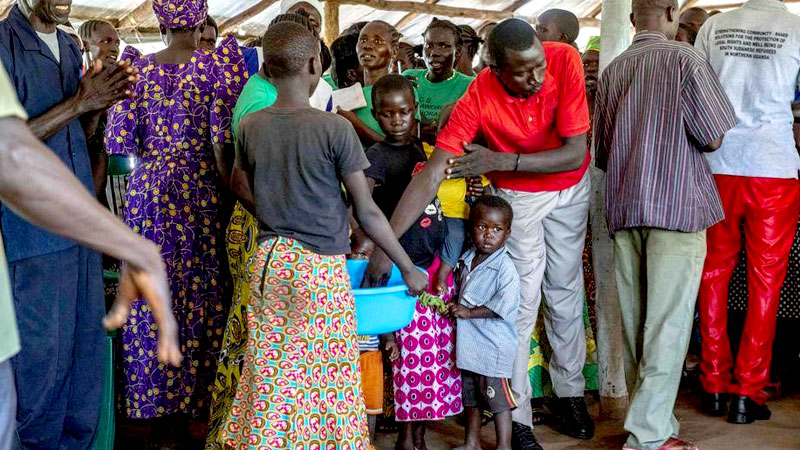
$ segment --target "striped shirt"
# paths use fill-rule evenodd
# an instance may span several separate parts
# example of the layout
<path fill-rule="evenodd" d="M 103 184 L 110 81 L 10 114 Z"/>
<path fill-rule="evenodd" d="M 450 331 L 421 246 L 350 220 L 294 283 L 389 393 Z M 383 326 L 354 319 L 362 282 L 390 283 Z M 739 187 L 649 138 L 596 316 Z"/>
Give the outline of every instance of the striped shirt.
<path fill-rule="evenodd" d="M 734 111 L 716 76 L 707 62 L 688 44 L 670 41 L 661 33 L 640 31 L 634 38 L 632 45 L 612 62 L 601 75 L 598 85 L 594 123 L 597 168 L 607 171 L 606 205 L 610 233 L 622 229 L 645 227 L 687 232 L 701 231 L 722 220 L 724 216 L 719 196 L 710 170 L 699 149 L 715 141 L 736 124 Z"/>
<path fill-rule="evenodd" d="M 517 346 L 516 320 L 520 299 L 520 278 L 506 247 L 502 246 L 473 269 L 471 268 L 475 253 L 474 249 L 467 251 L 460 260 L 455 278 L 458 284 L 459 303 L 469 308 L 486 307 L 499 316 L 494 318 L 458 319 L 456 331 L 456 360 L 458 368 L 489 377 L 502 378 L 511 378 Z"/>

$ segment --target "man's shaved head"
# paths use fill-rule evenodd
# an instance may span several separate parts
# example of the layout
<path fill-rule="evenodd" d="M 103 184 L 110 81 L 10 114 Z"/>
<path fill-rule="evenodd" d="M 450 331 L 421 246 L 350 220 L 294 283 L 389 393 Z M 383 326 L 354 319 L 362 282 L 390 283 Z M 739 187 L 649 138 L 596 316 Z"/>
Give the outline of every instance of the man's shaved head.
<path fill-rule="evenodd" d="M 679 21 L 679 7 L 678 0 L 633 0 L 631 18 L 634 25 L 638 31 L 647 31 L 663 33 L 668 39 L 673 39 L 678 31 Z"/>
<path fill-rule="evenodd" d="M 680 23 L 684 24 L 692 29 L 696 34 L 704 23 L 708 20 L 710 16 L 708 12 L 701 8 L 694 7 L 688 9 L 681 14 L 680 19 Z"/>

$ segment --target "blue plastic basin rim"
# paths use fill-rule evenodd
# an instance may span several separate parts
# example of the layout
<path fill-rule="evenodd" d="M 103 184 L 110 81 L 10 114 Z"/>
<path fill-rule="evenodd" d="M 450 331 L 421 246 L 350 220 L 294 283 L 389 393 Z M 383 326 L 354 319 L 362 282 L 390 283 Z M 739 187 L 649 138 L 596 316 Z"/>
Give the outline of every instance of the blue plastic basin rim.
<path fill-rule="evenodd" d="M 389 293 L 402 292 L 408 291 L 408 287 L 404 283 L 399 285 L 391 286 L 380 287 L 364 288 L 352 288 L 353 294 L 364 295 L 377 295 L 375 294 L 384 295 Z M 427 271 L 423 268 L 417 267 L 423 274 L 427 275 Z"/>

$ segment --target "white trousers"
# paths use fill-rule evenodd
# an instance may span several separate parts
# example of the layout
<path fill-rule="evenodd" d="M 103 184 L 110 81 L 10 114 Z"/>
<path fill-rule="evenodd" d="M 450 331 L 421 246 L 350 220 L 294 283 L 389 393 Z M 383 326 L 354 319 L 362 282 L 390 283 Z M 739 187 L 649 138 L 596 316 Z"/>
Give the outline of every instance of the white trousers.
<path fill-rule="evenodd" d="M 518 407 L 512 414 L 513 421 L 532 427 L 530 398 L 532 391 L 528 372 L 531 340 L 543 294 L 545 329 L 554 353 L 548 365 L 555 393 L 559 398 L 584 396 L 585 380 L 582 373 L 586 357 L 586 348 L 583 309 L 585 298 L 582 268 L 582 258 L 587 228 L 590 193 L 590 181 L 588 173 L 573 187 L 559 191 L 530 193 L 496 188 L 495 193 L 511 203 L 514 214 L 511 235 L 506 245 L 518 271 L 521 281 L 521 297 L 517 320 L 518 345 L 512 380 L 512 388 Z"/>

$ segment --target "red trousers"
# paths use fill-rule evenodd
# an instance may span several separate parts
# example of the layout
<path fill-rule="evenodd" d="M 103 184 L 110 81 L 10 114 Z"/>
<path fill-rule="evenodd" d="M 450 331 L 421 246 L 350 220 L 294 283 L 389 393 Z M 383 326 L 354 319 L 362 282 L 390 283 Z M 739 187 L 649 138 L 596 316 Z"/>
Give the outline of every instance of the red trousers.
<path fill-rule="evenodd" d="M 800 181 L 793 179 L 762 178 L 715 175 L 715 179 L 723 204 L 725 219 L 708 230 L 707 237 L 708 250 L 698 300 L 702 341 L 701 381 L 705 391 L 711 393 L 729 393 L 750 397 L 758 403 L 764 403 L 766 398 L 762 390 L 768 382 L 780 292 L 786 273 L 790 251 L 800 217 Z M 742 243 L 741 230 L 744 224 L 744 243 L 747 255 L 748 306 L 744 328 L 736 360 L 734 366 L 727 330 L 727 311 L 729 282 L 738 260 Z"/>

